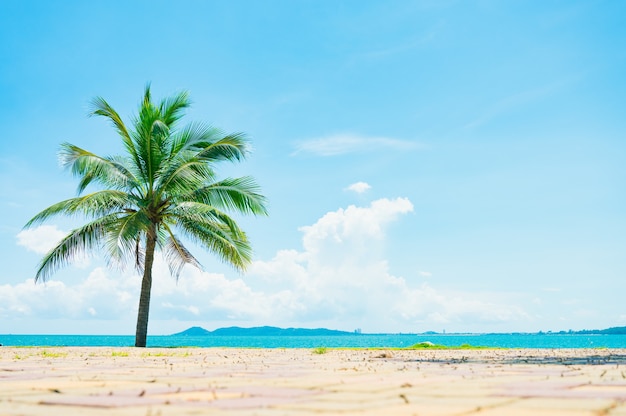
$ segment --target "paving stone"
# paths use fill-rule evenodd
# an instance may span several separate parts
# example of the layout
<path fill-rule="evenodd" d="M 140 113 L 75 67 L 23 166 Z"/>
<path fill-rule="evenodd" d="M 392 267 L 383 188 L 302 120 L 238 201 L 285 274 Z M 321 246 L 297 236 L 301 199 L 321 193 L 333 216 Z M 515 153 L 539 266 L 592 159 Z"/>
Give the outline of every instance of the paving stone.
<path fill-rule="evenodd" d="M 509 350 L 441 351 L 331 350 L 326 354 L 313 354 L 311 350 L 198 348 L 183 349 L 85 348 L 35 348 L 23 349 L 4 347 L 0 349 L 0 415 L 145 415 L 209 415 L 222 416 L 255 415 L 259 416 L 332 414 L 351 415 L 529 415 L 626 415 L 626 350 Z"/>

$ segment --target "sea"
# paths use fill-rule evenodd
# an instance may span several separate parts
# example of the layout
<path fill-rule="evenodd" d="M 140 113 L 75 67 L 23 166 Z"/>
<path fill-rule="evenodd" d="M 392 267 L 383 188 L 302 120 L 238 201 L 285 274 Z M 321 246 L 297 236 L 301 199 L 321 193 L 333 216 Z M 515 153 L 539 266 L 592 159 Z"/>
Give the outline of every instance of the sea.
<path fill-rule="evenodd" d="M 190 336 L 162 335 L 148 336 L 147 347 L 197 347 L 201 348 L 220 347 L 243 348 L 316 348 L 320 347 L 335 348 L 402 348 L 425 342 L 452 347 L 466 345 L 503 348 L 533 348 L 546 349 L 569 348 L 626 348 L 626 335 L 612 335 L 602 334 L 592 335 L 541 333 L 536 334 L 517 334 L 356 334 L 321 336 L 312 335 L 288 336 Z M 126 347 L 134 345 L 134 336 L 126 335 L 0 335 L 0 344 L 4 346 L 82 346 L 105 347 Z"/>

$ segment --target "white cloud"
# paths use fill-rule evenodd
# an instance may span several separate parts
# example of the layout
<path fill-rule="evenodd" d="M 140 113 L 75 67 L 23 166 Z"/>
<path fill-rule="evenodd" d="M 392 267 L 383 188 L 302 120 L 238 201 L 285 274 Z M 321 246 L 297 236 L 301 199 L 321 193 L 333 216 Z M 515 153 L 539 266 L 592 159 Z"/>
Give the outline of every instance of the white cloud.
<path fill-rule="evenodd" d="M 240 325 L 325 326 L 343 329 L 361 328 L 365 331 L 411 331 L 437 329 L 444 324 L 449 328 L 466 328 L 470 325 L 522 321 L 529 319 L 523 310 L 500 297 L 477 293 L 470 294 L 443 292 L 426 283 L 416 284 L 392 274 L 385 253 L 388 226 L 413 210 L 413 204 L 407 198 L 382 198 L 362 207 L 352 205 L 325 214 L 312 225 L 302 227 L 302 249 L 279 250 L 271 260 L 260 260 L 253 263 L 246 278 L 229 278 L 222 274 L 204 272 L 193 268 L 185 268 L 178 281 L 171 277 L 162 258 L 155 257 L 151 320 L 187 322 L 215 322 Z M 112 319 L 134 321 L 139 297 L 140 277 L 133 274 L 115 275 L 105 269 L 96 268 L 81 282 L 69 285 L 57 280 L 50 280 L 45 284 L 36 284 L 31 280 L 15 285 L 0 285 L 0 316 L 4 319 L 29 317 L 67 319 Z M 419 272 L 425 278 L 430 272 Z"/>
<path fill-rule="evenodd" d="M 418 275 L 425 278 L 428 278 L 432 277 L 432 273 L 427 271 L 418 271 Z"/>
<path fill-rule="evenodd" d="M 384 137 L 366 137 L 347 133 L 333 135 L 301 141 L 295 144 L 296 149 L 294 154 L 301 153 L 309 153 L 320 156 L 333 156 L 351 153 L 377 151 L 382 149 L 397 150 L 412 150 L 421 147 L 417 142 Z"/>
<path fill-rule="evenodd" d="M 42 225 L 35 228 L 24 230 L 17 234 L 17 244 L 24 247 L 28 250 L 40 254 L 46 254 L 62 240 L 68 233 L 58 228 L 54 225 Z M 72 265 L 80 269 L 86 269 L 91 265 L 91 261 L 89 257 L 89 253 L 84 253 L 74 257 Z"/>
<path fill-rule="evenodd" d="M 350 250 L 350 254 L 360 253 L 364 255 L 369 251 L 373 251 L 377 241 L 381 241 L 384 236 L 384 227 L 397 218 L 399 214 L 403 214 L 413 210 L 413 204 L 406 198 L 398 198 L 394 200 L 380 199 L 373 202 L 366 208 L 350 205 L 345 209 L 341 208 L 336 211 L 327 213 L 313 225 L 299 228 L 304 233 L 303 246 L 308 253 L 317 255 L 323 263 L 338 257 L 342 250 Z"/>
<path fill-rule="evenodd" d="M 61 318 L 84 319 L 97 315 L 105 319 L 124 318 L 135 306 L 136 298 L 128 293 L 138 291 L 124 279 L 114 279 L 109 277 L 106 270 L 101 268 L 95 268 L 84 281 L 74 285 L 68 285 L 61 281 L 51 279 L 44 283 L 35 283 L 32 278 L 15 285 L 0 285 L 0 316 L 13 318 L 34 317 L 41 319 L 56 319 Z"/>
<path fill-rule="evenodd" d="M 67 232 L 63 231 L 52 225 L 43 225 L 38 227 L 24 230 L 17 234 L 17 244 L 24 247 L 28 250 L 40 254 L 45 254 L 57 244 L 67 235 Z"/>
<path fill-rule="evenodd" d="M 348 186 L 345 190 L 352 191 L 360 194 L 365 192 L 370 189 L 371 189 L 371 187 L 368 183 L 364 182 L 357 182 Z"/>
<path fill-rule="evenodd" d="M 344 322 L 373 331 L 413 330 L 443 323 L 460 325 L 467 324 L 516 321 L 529 319 L 524 311 L 516 306 L 492 301 L 490 295 L 441 293 L 429 285 L 412 286 L 403 278 L 390 274 L 388 263 L 383 254 L 387 226 L 402 215 L 413 211 L 413 206 L 408 199 L 398 198 L 393 200 L 383 199 L 375 201 L 368 207 L 351 206 L 326 214 L 311 226 L 302 227 L 304 251 L 282 251 L 272 260 L 255 262 L 250 274 L 261 275 L 267 280 L 275 283 L 278 288 L 289 282 L 290 305 L 298 305 L 298 309 L 284 310 L 288 318 L 294 322 L 322 322 L 327 321 Z"/>

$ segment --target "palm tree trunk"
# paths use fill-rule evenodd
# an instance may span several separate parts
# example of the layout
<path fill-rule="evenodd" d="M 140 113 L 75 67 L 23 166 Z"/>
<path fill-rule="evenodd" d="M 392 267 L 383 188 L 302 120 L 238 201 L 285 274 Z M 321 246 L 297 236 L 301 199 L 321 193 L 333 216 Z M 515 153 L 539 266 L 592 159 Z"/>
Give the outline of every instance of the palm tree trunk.
<path fill-rule="evenodd" d="M 140 297 L 136 331 L 135 347 L 146 347 L 147 332 L 149 316 L 149 312 L 152 280 L 152 271 L 156 241 L 156 227 L 152 227 L 147 235 L 144 269 Z"/>

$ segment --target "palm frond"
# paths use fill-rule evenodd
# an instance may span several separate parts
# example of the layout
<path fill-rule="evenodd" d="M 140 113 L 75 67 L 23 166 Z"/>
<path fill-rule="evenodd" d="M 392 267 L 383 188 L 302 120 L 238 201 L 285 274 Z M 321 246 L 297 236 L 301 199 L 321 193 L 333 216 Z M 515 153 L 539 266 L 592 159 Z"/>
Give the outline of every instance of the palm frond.
<path fill-rule="evenodd" d="M 53 273 L 60 268 L 64 267 L 74 259 L 90 250 L 99 244 L 104 236 L 107 224 L 115 217 L 105 216 L 76 229 L 73 230 L 65 237 L 52 249 L 47 253 L 41 261 L 35 276 L 35 281 L 41 280 L 45 281 Z"/>
<path fill-rule="evenodd" d="M 103 185 L 112 187 L 118 189 L 126 189 L 136 187 L 138 183 L 132 172 L 126 167 L 120 159 L 106 158 L 97 155 L 69 143 L 63 143 L 58 155 L 62 166 L 69 168 L 74 175 L 81 178 L 78 188 L 78 194 L 82 193 L 89 184 L 94 181 L 98 182 Z"/>
<path fill-rule="evenodd" d="M 163 194 L 167 193 L 171 197 L 176 199 L 178 195 L 188 195 L 214 180 L 215 174 L 207 164 L 193 158 L 189 159 L 185 159 L 181 157 L 170 161 L 163 167 L 164 171 L 159 174 L 159 191 Z"/>
<path fill-rule="evenodd" d="M 127 193 L 115 190 L 104 190 L 66 200 L 57 203 L 43 210 L 26 223 L 25 229 L 41 223 L 54 216 L 62 214 L 72 217 L 79 214 L 88 217 L 93 218 L 117 213 L 121 213 L 132 209 L 134 201 Z"/>
<path fill-rule="evenodd" d="M 205 123 L 189 123 L 183 128 L 173 134 L 171 138 L 171 158 L 175 157 L 186 151 L 192 151 L 196 154 L 199 149 L 202 149 L 222 139 L 225 135 L 222 130 Z"/>
<path fill-rule="evenodd" d="M 163 248 L 163 254 L 169 268 L 171 275 L 178 279 L 183 268 L 188 264 L 198 268 L 198 269 L 202 269 L 201 265 L 198 261 L 176 237 L 170 230 L 170 237 L 167 239 Z"/>
<path fill-rule="evenodd" d="M 119 115 L 108 103 L 108 102 L 101 97 L 97 97 L 92 100 L 91 105 L 92 108 L 89 115 L 91 116 L 98 115 L 108 118 L 121 137 L 127 151 L 136 161 L 136 152 L 130 135 L 127 128 Z"/>
<path fill-rule="evenodd" d="M 145 262 L 145 251 L 144 247 L 141 243 L 141 235 L 137 235 L 135 239 L 135 247 L 133 252 L 135 263 L 135 268 L 139 274 L 143 273 L 144 266 Z"/>
<path fill-rule="evenodd" d="M 147 106 L 151 104 L 151 84 L 152 83 L 148 82 L 145 87 L 144 90 L 144 95 L 143 99 L 142 106 L 143 107 Z"/>
<path fill-rule="evenodd" d="M 235 238 L 242 238 L 245 234 L 238 226 L 235 220 L 230 217 L 229 215 L 213 206 L 197 202 L 185 201 L 177 204 L 170 209 L 167 218 L 171 218 L 176 222 L 195 222 L 199 224 L 220 224 L 228 228 L 230 233 Z"/>
<path fill-rule="evenodd" d="M 199 201 L 212 206 L 227 210 L 235 210 L 244 214 L 267 215 L 266 199 L 260 192 L 260 188 L 252 177 L 248 176 L 237 178 L 228 178 L 210 185 L 197 189 L 187 199 L 192 200 Z"/>
<path fill-rule="evenodd" d="M 183 91 L 171 97 L 162 100 L 159 107 L 161 116 L 164 123 L 171 128 L 181 118 L 183 111 L 191 105 L 191 102 L 189 98 L 189 94 L 187 91 Z"/>
<path fill-rule="evenodd" d="M 160 162 L 163 157 L 163 136 L 164 126 L 160 117 L 159 110 L 149 100 L 150 95 L 148 87 L 141 108 L 140 106 L 139 115 L 134 121 L 134 129 L 132 137 L 136 147 L 143 180 L 149 185 L 154 183 L 155 179 L 155 174 L 159 169 Z"/>
<path fill-rule="evenodd" d="M 110 265 L 121 267 L 130 262 L 136 263 L 137 257 L 139 255 L 137 245 L 138 240 L 145 234 L 150 226 L 150 221 L 141 210 L 117 218 L 108 225 L 103 240 Z"/>
<path fill-rule="evenodd" d="M 211 163 L 218 161 L 240 161 L 246 158 L 249 151 L 248 148 L 248 141 L 244 133 L 233 133 L 225 136 L 215 142 L 210 143 L 206 142 L 200 142 L 195 146 L 198 150 L 197 157 L 202 160 Z"/>
<path fill-rule="evenodd" d="M 214 222 L 209 222 L 203 223 L 195 221 L 190 221 L 182 219 L 178 224 L 188 238 L 215 254 L 222 260 L 231 265 L 240 271 L 244 271 L 251 261 L 252 257 L 252 250 L 246 235 L 242 231 L 238 236 L 233 235 L 230 228 L 226 225 Z"/>

